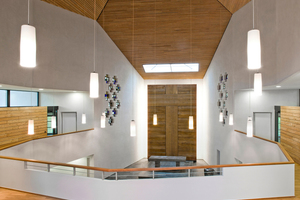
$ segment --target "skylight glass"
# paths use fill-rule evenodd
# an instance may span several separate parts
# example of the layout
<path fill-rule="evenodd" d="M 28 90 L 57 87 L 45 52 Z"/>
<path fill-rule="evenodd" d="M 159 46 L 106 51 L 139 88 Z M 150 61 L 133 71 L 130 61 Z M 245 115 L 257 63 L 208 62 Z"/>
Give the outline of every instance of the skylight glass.
<path fill-rule="evenodd" d="M 146 73 L 159 73 L 176 72 L 198 72 L 199 70 L 199 63 L 186 63 L 182 64 L 151 64 L 143 65 L 144 69 Z"/>

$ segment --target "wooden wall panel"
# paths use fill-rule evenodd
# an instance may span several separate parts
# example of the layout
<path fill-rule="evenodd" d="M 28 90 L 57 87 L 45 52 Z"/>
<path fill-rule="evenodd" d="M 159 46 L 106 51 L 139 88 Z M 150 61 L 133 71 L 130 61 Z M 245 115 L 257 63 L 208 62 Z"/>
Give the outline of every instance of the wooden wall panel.
<path fill-rule="evenodd" d="M 300 107 L 282 106 L 281 107 L 281 143 L 282 145 L 290 155 L 293 159 L 293 160 L 299 164 L 300 164 Z"/>
<path fill-rule="evenodd" d="M 11 143 L 17 142 L 31 138 L 42 136 L 47 136 L 47 107 L 11 107 L 9 108 L 0 108 L 0 145 L 7 145 Z M 28 120 L 33 118 L 34 122 L 35 135 L 31 136 L 28 135 Z"/>
<path fill-rule="evenodd" d="M 217 0 L 233 14 L 245 5 L 251 1 L 252 0 Z"/>
<path fill-rule="evenodd" d="M 187 156 L 187 160 L 196 160 L 196 89 L 196 85 L 168 85 L 164 86 L 160 85 L 149 85 L 148 88 L 148 158 L 152 155 L 182 156 Z M 194 115 L 194 130 L 188 130 L 188 119 L 190 115 Z M 158 117 L 158 126 L 153 126 L 153 115 L 155 112 L 155 106 Z"/>

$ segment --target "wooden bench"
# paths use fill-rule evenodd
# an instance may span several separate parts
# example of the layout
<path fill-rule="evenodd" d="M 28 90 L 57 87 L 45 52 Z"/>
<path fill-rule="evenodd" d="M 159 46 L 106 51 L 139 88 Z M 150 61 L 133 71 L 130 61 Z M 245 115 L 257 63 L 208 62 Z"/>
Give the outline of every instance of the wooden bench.
<path fill-rule="evenodd" d="M 149 161 L 155 161 L 155 167 L 160 167 L 160 161 L 171 161 L 176 162 L 176 166 L 180 166 L 180 162 L 182 162 L 186 161 L 186 157 L 184 156 L 150 156 L 148 160 Z"/>

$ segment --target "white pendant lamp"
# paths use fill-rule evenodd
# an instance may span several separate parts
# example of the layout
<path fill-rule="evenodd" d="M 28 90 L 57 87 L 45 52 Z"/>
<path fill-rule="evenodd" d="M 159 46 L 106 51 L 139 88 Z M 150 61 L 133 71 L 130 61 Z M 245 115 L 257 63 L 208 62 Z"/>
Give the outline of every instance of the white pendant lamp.
<path fill-rule="evenodd" d="M 219 122 L 223 122 L 223 113 L 224 112 L 220 111 L 219 116 Z"/>
<path fill-rule="evenodd" d="M 254 29 L 249 31 L 248 32 L 247 52 L 248 68 L 249 69 L 260 69 L 261 67 L 261 48 L 260 35 L 260 31 L 256 29 Z"/>
<path fill-rule="evenodd" d="M 82 124 L 86 124 L 86 114 L 84 112 L 82 115 Z"/>
<path fill-rule="evenodd" d="M 130 124 L 130 135 L 131 137 L 135 137 L 136 135 L 136 125 L 134 120 L 132 120 Z"/>
<path fill-rule="evenodd" d="M 57 117 L 53 116 L 51 118 L 51 128 L 54 129 L 56 128 L 56 118 Z"/>
<path fill-rule="evenodd" d="M 253 137 L 253 124 L 252 117 L 249 116 L 247 122 L 247 137 Z"/>
<path fill-rule="evenodd" d="M 229 125 L 233 125 L 233 114 L 230 114 L 229 117 Z"/>
<path fill-rule="evenodd" d="M 157 125 L 157 114 L 153 114 L 153 125 Z"/>
<path fill-rule="evenodd" d="M 99 82 L 98 73 L 92 72 L 90 75 L 90 98 L 98 98 L 99 96 Z"/>
<path fill-rule="evenodd" d="M 105 128 L 105 116 L 104 112 L 101 116 L 101 123 L 100 121 L 101 125 L 101 128 Z"/>
<path fill-rule="evenodd" d="M 28 135 L 34 135 L 34 120 L 29 120 L 28 123 Z"/>
<path fill-rule="evenodd" d="M 193 122 L 193 116 L 189 116 L 189 129 L 192 130 L 194 129 L 194 122 L 193 124 L 194 120 Z"/>
<path fill-rule="evenodd" d="M 36 67 L 36 28 L 33 26 L 29 25 L 29 0 L 28 1 L 28 24 L 22 25 L 21 28 L 20 47 L 20 65 L 23 67 L 32 68 Z"/>
<path fill-rule="evenodd" d="M 254 76 L 254 94 L 259 96 L 262 95 L 262 74 L 260 73 L 255 73 Z"/>

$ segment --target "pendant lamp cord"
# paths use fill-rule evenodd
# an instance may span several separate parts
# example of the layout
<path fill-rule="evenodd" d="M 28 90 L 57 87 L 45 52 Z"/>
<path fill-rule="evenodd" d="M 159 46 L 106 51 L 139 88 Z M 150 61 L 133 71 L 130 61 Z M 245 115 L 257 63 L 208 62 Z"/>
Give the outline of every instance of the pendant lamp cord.
<path fill-rule="evenodd" d="M 255 26 L 255 20 L 254 13 L 255 15 L 254 10 L 254 6 L 255 0 L 253 0 L 253 30 Z"/>
<path fill-rule="evenodd" d="M 28 26 L 29 24 L 30 20 L 29 22 L 30 18 L 30 0 L 28 0 Z"/>
<path fill-rule="evenodd" d="M 132 66 L 133 64 L 132 73 L 132 102 L 134 99 L 134 88 L 133 83 L 134 67 L 134 27 L 135 29 L 134 24 L 134 10 L 135 6 L 134 4 L 134 0 L 133 1 L 133 22 L 132 29 L 133 27 L 132 34 Z M 133 103 L 132 110 L 132 114 L 134 114 L 134 105 Z"/>
<path fill-rule="evenodd" d="M 190 63 L 192 63 L 192 5 L 191 0 L 190 0 L 189 4 L 190 8 L 189 7 L 190 11 Z"/>
<path fill-rule="evenodd" d="M 96 33 L 95 24 L 96 20 L 95 16 L 96 10 L 96 0 L 94 0 L 94 71 L 95 73 L 96 64 L 96 60 L 95 56 L 96 58 L 96 54 L 95 50 L 96 52 L 96 46 L 95 48 L 96 44 L 95 46 L 96 40 Z"/>

